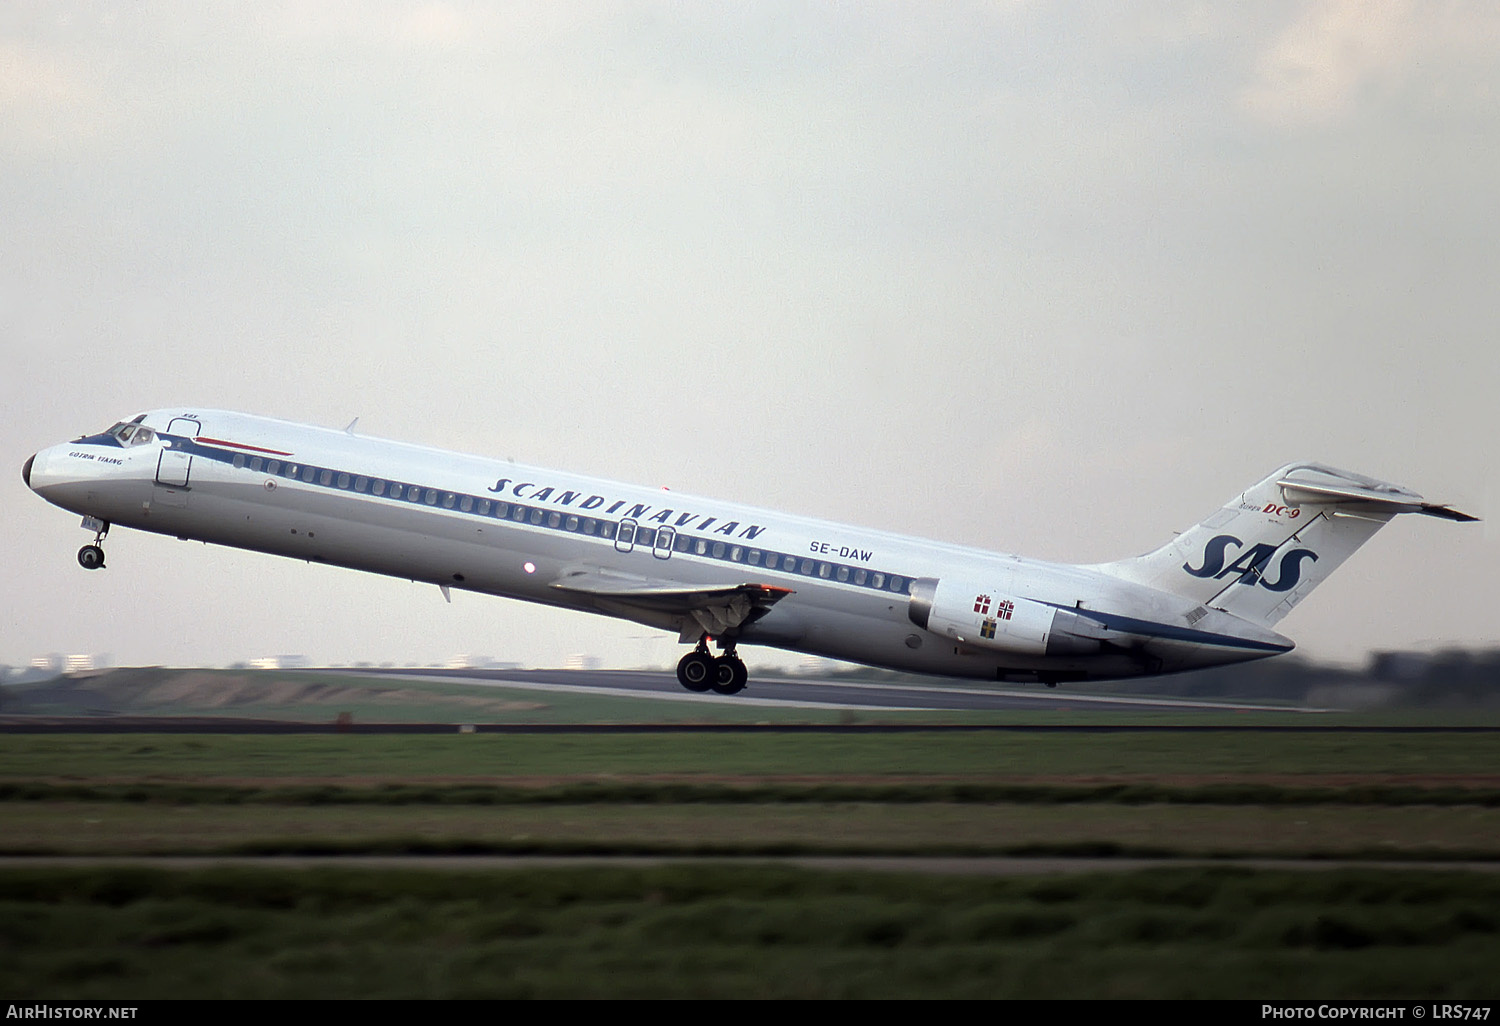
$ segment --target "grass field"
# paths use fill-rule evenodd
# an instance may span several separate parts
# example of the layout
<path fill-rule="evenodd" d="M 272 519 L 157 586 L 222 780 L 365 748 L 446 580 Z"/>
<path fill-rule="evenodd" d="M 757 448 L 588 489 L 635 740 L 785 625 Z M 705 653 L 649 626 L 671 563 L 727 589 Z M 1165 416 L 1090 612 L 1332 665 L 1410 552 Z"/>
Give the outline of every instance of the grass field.
<path fill-rule="evenodd" d="M 780 854 L 1049 854 L 1500 861 L 1500 740 L 1493 734 L 1193 732 L 1138 733 L 251 735 L 6 735 L 0 749 L 0 852 L 105 855 L 291 853 L 651 853 L 697 857 L 681 865 L 402 871 L 361 868 L 0 868 L 0 993 L 28 998 L 522 996 L 1493 998 L 1500 983 L 1500 875 L 1452 869 L 1253 870 L 1165 864 L 1162 869 L 1007 879 L 813 870 L 702 859 Z"/>
<path fill-rule="evenodd" d="M 959 734 L 297 735 L 51 735 L 10 737 L 0 754 L 0 853 L 181 854 L 260 852 L 572 852 L 761 854 L 779 852 L 1007 854 L 1050 851 L 1306 857 L 1490 858 L 1500 854 L 1500 736 L 1489 734 L 1313 733 L 964 733 Z"/>
<path fill-rule="evenodd" d="M 743 997 L 842 998 L 942 997 L 1356 999 L 1490 999 L 1494 996 L 1500 877 L 1490 874 L 1351 871 L 1303 872 L 1187 869 L 1015 879 L 826 872 L 712 863 L 640 869 L 588 868 L 439 873 L 364 869 L 31 869 L 0 872 L 0 991 L 16 999 L 286 998 Z"/>
<path fill-rule="evenodd" d="M 769 731 L 744 734 L 702 732 L 610 734 L 282 735 L 8 735 L 0 751 L 0 782 L 20 780 L 131 781 L 335 780 L 345 784 L 478 781 L 491 782 L 645 779 L 796 779 L 970 781 L 1224 780 L 1335 783 L 1341 786 L 1399 781 L 1433 785 L 1500 786 L 1500 731 L 1472 734 L 1319 731 L 1287 733 L 1226 732 L 1034 733 L 1004 731 L 888 734 L 838 733 L 805 734 Z"/>
<path fill-rule="evenodd" d="M 952 855 L 1100 855 L 1460 860 L 1500 858 L 1500 808 L 1320 805 L 1279 808 L 1251 806 L 1084 803 L 1079 804 L 818 802 L 733 804 L 603 803 L 485 806 L 459 805 L 144 805 L 132 802 L 24 802 L 4 806 L 3 854 L 139 855 L 266 854 L 598 854 L 771 855 L 775 854 Z"/>

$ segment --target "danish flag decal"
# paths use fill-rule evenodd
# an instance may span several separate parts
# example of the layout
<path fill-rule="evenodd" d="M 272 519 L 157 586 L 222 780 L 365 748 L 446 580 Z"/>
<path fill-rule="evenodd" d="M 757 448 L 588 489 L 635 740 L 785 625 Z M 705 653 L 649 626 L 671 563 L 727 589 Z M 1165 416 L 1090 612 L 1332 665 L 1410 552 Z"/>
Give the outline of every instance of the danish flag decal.
<path fill-rule="evenodd" d="M 995 607 L 995 619 L 1010 620 L 1014 612 L 1014 603 L 1008 599 L 1002 599 Z M 991 606 L 991 596 L 987 594 L 976 595 L 973 612 L 989 618 Z"/>
<path fill-rule="evenodd" d="M 974 612 L 983 617 L 980 626 L 980 638 L 993 640 L 996 636 L 999 620 L 1010 620 L 1014 612 L 1014 603 L 1008 599 L 1003 599 L 994 604 L 994 612 L 991 616 L 992 597 L 986 593 L 975 597 Z"/>
<path fill-rule="evenodd" d="M 1236 583 L 1253 586 L 1257 585 L 1273 592 L 1285 592 L 1295 588 L 1300 581 L 1303 560 L 1317 561 L 1318 555 L 1310 549 L 1302 548 L 1287 551 L 1278 562 L 1277 578 L 1273 581 L 1265 579 L 1265 571 L 1278 546 L 1267 543 L 1258 543 L 1245 549 L 1226 567 L 1225 563 L 1230 546 L 1243 547 L 1244 543 L 1231 535 L 1218 535 L 1206 543 L 1202 557 L 1202 565 L 1196 568 L 1185 562 L 1181 568 L 1194 577 L 1220 579 L 1235 573 L 1239 575 Z"/>

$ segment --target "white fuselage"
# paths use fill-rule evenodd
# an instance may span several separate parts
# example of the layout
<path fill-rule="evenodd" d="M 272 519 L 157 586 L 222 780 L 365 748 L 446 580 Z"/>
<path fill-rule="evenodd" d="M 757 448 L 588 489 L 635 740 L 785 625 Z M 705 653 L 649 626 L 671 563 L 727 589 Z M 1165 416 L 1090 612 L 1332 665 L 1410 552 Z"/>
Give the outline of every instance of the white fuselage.
<path fill-rule="evenodd" d="M 1047 563 L 722 502 L 242 414 L 187 409 L 155 411 L 137 419 L 136 445 L 106 433 L 37 452 L 24 471 L 30 488 L 60 507 L 119 526 L 325 563 L 499 596 L 623 617 L 690 637 L 692 618 L 669 603 L 644 604 L 558 583 L 604 577 L 669 595 L 755 584 L 790 593 L 734 630 L 735 640 L 910 671 L 994 680 L 1083 680 L 1167 672 L 1276 654 L 1292 647 L 1280 634 L 1196 602 L 1087 568 Z"/>

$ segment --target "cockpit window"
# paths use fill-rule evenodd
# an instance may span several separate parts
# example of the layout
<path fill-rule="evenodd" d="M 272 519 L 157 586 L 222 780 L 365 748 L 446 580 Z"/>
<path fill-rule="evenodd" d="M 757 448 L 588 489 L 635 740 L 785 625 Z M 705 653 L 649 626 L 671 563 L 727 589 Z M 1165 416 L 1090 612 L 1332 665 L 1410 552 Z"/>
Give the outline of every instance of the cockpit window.
<path fill-rule="evenodd" d="M 155 440 L 155 432 L 151 429 L 140 424 L 139 419 L 129 423 L 121 422 L 112 427 L 106 434 L 117 439 L 122 446 L 129 447 L 148 444 Z"/>

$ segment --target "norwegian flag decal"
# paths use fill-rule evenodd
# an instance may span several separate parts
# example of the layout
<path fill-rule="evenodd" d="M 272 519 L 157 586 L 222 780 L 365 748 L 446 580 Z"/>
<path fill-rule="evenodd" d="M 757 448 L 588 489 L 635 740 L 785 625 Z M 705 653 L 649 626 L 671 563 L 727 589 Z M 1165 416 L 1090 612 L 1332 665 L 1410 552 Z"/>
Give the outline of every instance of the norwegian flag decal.
<path fill-rule="evenodd" d="M 1012 618 L 1014 607 L 1013 603 L 1007 599 L 1000 602 L 996 610 L 996 616 L 1000 619 L 1009 620 Z"/>

